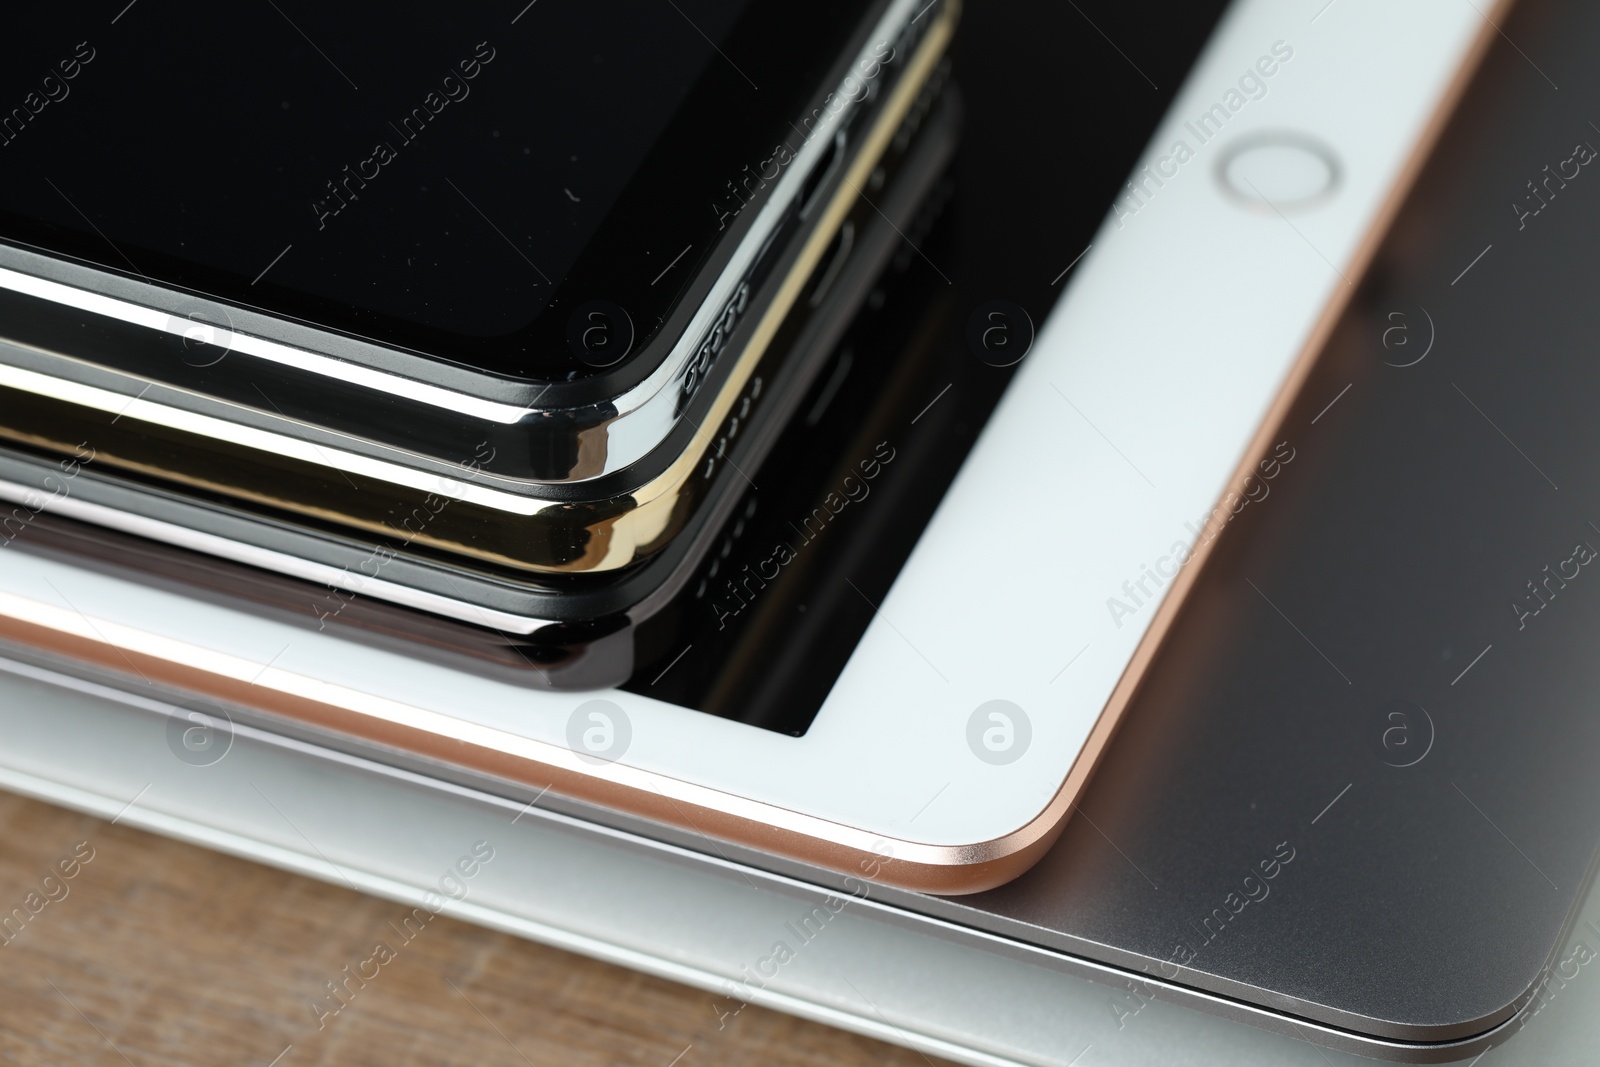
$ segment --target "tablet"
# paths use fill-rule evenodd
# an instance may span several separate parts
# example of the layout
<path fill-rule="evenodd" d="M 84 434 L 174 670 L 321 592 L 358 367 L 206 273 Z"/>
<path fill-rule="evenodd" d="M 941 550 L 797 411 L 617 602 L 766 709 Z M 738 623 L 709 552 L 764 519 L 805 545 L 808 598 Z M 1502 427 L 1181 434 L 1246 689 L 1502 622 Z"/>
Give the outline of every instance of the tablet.
<path fill-rule="evenodd" d="M 534 691 L 503 674 L 322 628 L 213 588 L 202 594 L 26 547 L 45 519 L 96 520 L 69 492 L 25 502 L 27 516 L 0 555 L 0 632 L 9 642 L 107 668 L 188 700 L 200 732 L 225 717 L 246 717 L 381 758 L 411 758 L 547 805 L 567 798 L 718 841 L 731 841 L 873 881 L 943 894 L 994 887 L 1028 868 L 1055 840 L 1214 538 L 1294 467 L 1294 441 L 1278 433 L 1280 415 L 1493 28 L 1472 6 L 1339 1 L 1337 15 L 1298 4 L 1245 0 L 1220 13 L 1176 4 L 1160 41 L 1142 35 L 1143 16 L 1058 12 L 1019 42 L 1016 84 L 982 86 L 1011 96 L 1014 121 L 969 130 L 944 222 L 907 232 L 906 271 L 930 285 L 934 343 L 989 385 L 892 378 L 924 389 L 882 419 L 905 421 L 879 439 L 838 439 L 837 508 L 793 514 L 795 566 L 823 526 L 871 515 L 895 477 L 915 484 L 919 429 L 970 442 L 924 509 L 899 564 L 865 556 L 871 575 L 844 575 L 794 604 L 789 624 L 818 604 L 858 598 L 828 651 L 809 666 L 815 698 L 769 722 L 760 707 L 718 705 L 714 684 L 667 700 L 695 650 L 671 637 L 625 688 L 577 695 Z M 711 574 L 696 625 L 721 631 L 744 623 Z M 984 420 L 941 415 L 983 401 L 987 387 L 1000 399 Z M 753 571 L 783 555 L 775 543 L 754 549 Z M 883 288 L 882 311 L 909 303 Z M 804 679 L 808 662 L 777 666 Z"/>

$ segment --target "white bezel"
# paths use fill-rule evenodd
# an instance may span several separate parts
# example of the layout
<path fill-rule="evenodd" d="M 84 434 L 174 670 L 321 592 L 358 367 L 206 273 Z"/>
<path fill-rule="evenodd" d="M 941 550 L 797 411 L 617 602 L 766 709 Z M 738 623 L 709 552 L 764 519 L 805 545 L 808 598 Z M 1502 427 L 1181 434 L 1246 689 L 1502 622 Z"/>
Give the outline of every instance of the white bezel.
<path fill-rule="evenodd" d="M 807 734 L 796 739 L 624 692 L 556 694 L 525 689 L 24 554 L 0 551 L 0 613 L 85 640 L 184 661 L 269 691 L 360 703 L 360 712 L 528 758 L 860 852 L 878 851 L 956 867 L 982 858 L 974 848 L 1033 824 L 1057 796 L 1159 610 L 1154 599 L 1115 622 L 1106 602 L 1182 541 L 1223 495 L 1330 305 L 1356 276 L 1372 232 L 1488 25 L 1473 5 L 1441 0 L 1394 5 L 1378 0 L 1337 0 L 1337 4 L 1242 0 L 1227 13 L 1141 163 L 1155 167 L 1181 138 L 1197 151 L 1140 201 L 1122 201 L 1068 275 L 1067 290 Z M 1247 210 L 1220 186 L 1215 163 L 1230 140 L 1280 129 L 1328 145 L 1340 164 L 1338 188 L 1302 214 Z M 567 750 L 567 721 L 577 706 L 600 695 L 626 711 L 632 740 L 620 762 L 591 765 Z M 968 749 L 968 720 L 981 703 L 1015 701 L 1031 720 L 1031 746 L 1016 762 L 996 767 Z M 1220 101 L 1280 41 L 1293 52 L 1215 138 L 1200 146 L 1183 124 Z M 1048 136 L 1073 136 L 1064 115 Z M 1084 250 L 1061 248 L 1063 267 Z"/>

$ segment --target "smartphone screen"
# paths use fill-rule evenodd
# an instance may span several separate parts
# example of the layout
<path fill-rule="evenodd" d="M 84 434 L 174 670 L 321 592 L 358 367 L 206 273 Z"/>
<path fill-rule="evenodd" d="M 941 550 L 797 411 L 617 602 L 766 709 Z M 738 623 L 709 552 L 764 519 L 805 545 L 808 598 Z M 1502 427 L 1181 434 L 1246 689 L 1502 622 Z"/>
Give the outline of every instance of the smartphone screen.
<path fill-rule="evenodd" d="M 835 0 L 780 15 L 740 0 L 621 0 L 603 5 L 567 0 L 505 5 L 311 4 L 286 0 L 227 11 L 199 2 L 44 6 L 13 14 L 0 53 L 0 240 L 461 363 L 491 374 L 563 380 L 596 373 L 564 344 L 568 310 L 598 298 L 628 307 L 642 339 L 649 336 L 728 227 L 727 186 L 786 137 L 862 25 L 863 11 Z"/>

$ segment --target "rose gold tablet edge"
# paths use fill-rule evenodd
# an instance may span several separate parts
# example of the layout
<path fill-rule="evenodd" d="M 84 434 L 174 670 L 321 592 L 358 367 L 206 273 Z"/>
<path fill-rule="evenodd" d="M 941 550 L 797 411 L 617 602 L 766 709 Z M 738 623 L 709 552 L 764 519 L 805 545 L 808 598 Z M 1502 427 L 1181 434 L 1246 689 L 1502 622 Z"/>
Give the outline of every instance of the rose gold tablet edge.
<path fill-rule="evenodd" d="M 1058 836 L 1139 688 L 1221 535 L 1199 546 L 1171 586 L 1056 796 L 1036 818 L 1018 831 L 987 845 L 1006 840 L 1055 819 L 1047 834 L 1050 843 Z M 1355 277 L 1362 277 L 1376 255 L 1483 60 L 1495 36 L 1496 22 L 1501 20 L 1516 0 L 1496 0 L 1408 157 L 1351 261 Z M 1336 287 L 1261 424 L 1226 485 L 1239 485 L 1256 467 L 1283 428 L 1289 412 L 1355 292 L 1355 284 Z M 1227 497 L 1227 488 L 1214 507 L 1220 507 Z"/>

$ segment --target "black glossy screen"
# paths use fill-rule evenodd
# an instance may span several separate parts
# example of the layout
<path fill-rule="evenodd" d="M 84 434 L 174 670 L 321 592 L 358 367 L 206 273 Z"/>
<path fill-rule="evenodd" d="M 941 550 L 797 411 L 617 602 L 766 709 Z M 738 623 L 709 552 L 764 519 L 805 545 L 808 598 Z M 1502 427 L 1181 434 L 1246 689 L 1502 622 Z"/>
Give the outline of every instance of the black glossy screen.
<path fill-rule="evenodd" d="M 562 345 L 564 321 L 529 330 L 545 310 L 623 295 L 643 336 L 652 328 L 720 234 L 712 203 L 743 162 L 760 161 L 805 106 L 855 33 L 864 8 L 826 2 L 777 18 L 737 0 L 522 0 L 493 4 L 312 4 L 293 0 L 230 5 L 118 0 L 107 4 L 37 6 L 9 14 L 0 43 L 0 238 L 505 374 L 559 378 L 591 372 Z"/>

